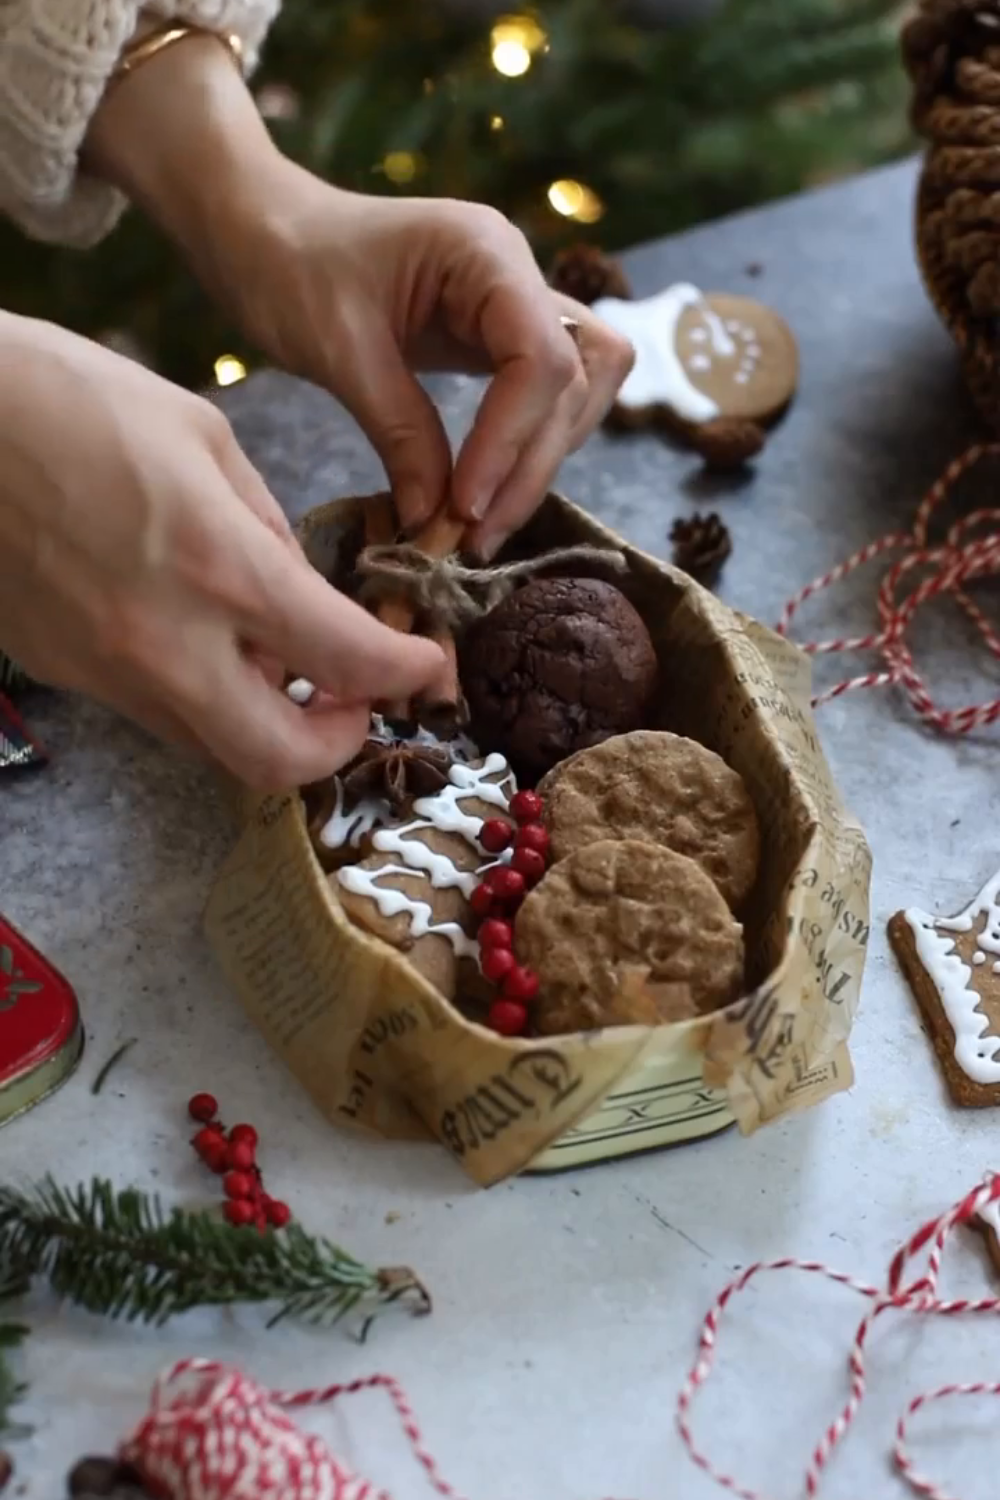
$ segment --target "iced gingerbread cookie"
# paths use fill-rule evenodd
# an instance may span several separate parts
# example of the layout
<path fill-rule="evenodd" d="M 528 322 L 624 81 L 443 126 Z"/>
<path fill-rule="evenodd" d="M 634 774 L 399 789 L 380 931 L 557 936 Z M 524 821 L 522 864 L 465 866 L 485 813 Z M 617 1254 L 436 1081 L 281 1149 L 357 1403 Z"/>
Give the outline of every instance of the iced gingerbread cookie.
<path fill-rule="evenodd" d="M 736 999 L 742 990 L 744 957 L 742 929 L 711 880 L 691 859 L 650 843 L 609 840 L 590 844 L 552 866 L 537 887 L 525 899 L 514 924 L 517 959 L 536 974 L 540 983 L 534 1017 L 539 1034 L 553 1035 L 623 1024 L 659 1024 L 713 1011 Z"/>
<path fill-rule="evenodd" d="M 558 765 L 539 782 L 554 862 L 585 846 L 606 839 L 636 840 L 660 845 L 693 859 L 713 881 L 732 908 L 737 909 L 753 889 L 759 862 L 759 833 L 756 812 L 741 777 L 715 753 L 693 741 L 666 732 L 636 731 L 581 751 Z"/>
<path fill-rule="evenodd" d="M 996 874 L 957 917 L 935 917 L 913 907 L 896 913 L 889 921 L 887 935 L 926 1023 L 951 1096 L 957 1104 L 969 1107 L 1000 1105 L 1000 873 Z"/>
<path fill-rule="evenodd" d="M 779 315 L 752 299 L 725 293 L 704 294 L 691 284 L 679 283 L 649 298 L 632 301 L 611 297 L 597 299 L 593 312 L 631 341 L 636 351 L 635 365 L 619 391 L 612 420 L 632 429 L 661 426 L 687 439 L 710 463 L 732 468 L 752 458 L 764 444 L 764 429 L 781 415 L 795 394 L 798 376 L 798 351 L 790 329 Z"/>
<path fill-rule="evenodd" d="M 453 763 L 440 790 L 413 799 L 406 821 L 384 821 L 371 827 L 368 837 L 371 852 L 358 862 L 341 867 L 329 878 L 346 913 L 354 923 L 406 954 L 410 963 L 450 999 L 458 992 L 461 961 L 469 961 L 475 974 L 479 949 L 474 936 L 477 921 L 468 900 L 485 872 L 499 861 L 484 850 L 478 840 L 484 820 L 500 819 L 514 824 L 508 813 L 510 799 L 517 788 L 505 758 L 494 753 L 476 764 Z M 371 807 L 362 803 L 356 809 L 371 818 Z"/>
<path fill-rule="evenodd" d="M 310 839 L 322 866 L 327 872 L 363 859 L 373 851 L 372 836 L 377 829 L 391 825 L 405 815 L 416 797 L 432 795 L 446 787 L 452 763 L 467 764 L 479 756 L 474 745 L 461 736 L 444 744 L 422 729 L 411 738 L 396 737 L 376 714 L 366 744 L 356 758 L 337 775 L 304 790 Z"/>

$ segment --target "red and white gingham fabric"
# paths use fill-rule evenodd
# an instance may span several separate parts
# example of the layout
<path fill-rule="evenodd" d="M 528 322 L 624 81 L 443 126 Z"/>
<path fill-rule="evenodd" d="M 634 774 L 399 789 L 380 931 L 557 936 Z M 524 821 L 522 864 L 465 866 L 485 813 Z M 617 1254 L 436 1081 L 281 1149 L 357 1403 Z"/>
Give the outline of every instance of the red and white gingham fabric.
<path fill-rule="evenodd" d="M 460 1500 L 427 1450 L 404 1390 L 392 1377 L 378 1374 L 351 1383 L 297 1393 L 266 1391 L 234 1369 L 200 1359 L 178 1363 L 156 1386 L 149 1412 L 120 1450 L 120 1458 L 136 1467 L 151 1491 L 167 1500 L 391 1500 L 388 1494 L 345 1468 L 318 1436 L 301 1433 L 286 1414 L 286 1410 L 332 1402 L 341 1396 L 373 1388 L 387 1392 L 413 1453 L 433 1491 L 449 1500 Z M 917 1231 L 893 1259 L 884 1287 L 871 1286 L 819 1263 L 787 1259 L 751 1265 L 723 1290 L 705 1319 L 694 1364 L 677 1402 L 677 1424 L 692 1461 L 740 1500 L 765 1500 L 765 1496 L 715 1467 L 693 1436 L 690 1412 L 711 1372 L 724 1311 L 758 1274 L 792 1269 L 823 1276 L 858 1292 L 871 1304 L 855 1333 L 848 1360 L 849 1397 L 815 1446 L 800 1494 L 810 1500 L 818 1494 L 822 1473 L 849 1429 L 866 1392 L 865 1350 L 873 1324 L 886 1311 L 950 1315 L 1000 1312 L 1000 1298 L 940 1300 L 936 1291 L 945 1242 L 956 1225 L 967 1222 L 1000 1196 L 1000 1174 L 971 1191 L 949 1211 Z M 930 1500 L 960 1500 L 916 1468 L 907 1448 L 907 1424 L 929 1403 L 965 1395 L 1000 1396 L 1000 1382 L 947 1385 L 911 1398 L 898 1424 L 893 1453 L 897 1468 L 913 1492 Z M 911 1261 L 929 1245 L 925 1269 L 907 1282 Z"/>
<path fill-rule="evenodd" d="M 881 655 L 885 668 L 841 681 L 812 700 L 815 707 L 858 688 L 891 685 L 902 687 L 918 716 L 930 726 L 946 734 L 961 734 L 990 724 L 1000 718 L 1000 699 L 948 710 L 937 707 L 915 665 L 905 637 L 916 611 L 933 599 L 950 595 L 969 617 L 993 658 L 1000 658 L 1000 636 L 963 587 L 977 579 L 1000 574 L 1000 508 L 980 508 L 952 525 L 940 543 L 930 544 L 930 524 L 958 481 L 984 458 L 1000 457 L 1000 443 L 974 444 L 948 467 L 922 500 L 910 533 L 891 533 L 872 542 L 826 574 L 806 585 L 786 606 L 776 630 L 784 636 L 802 603 L 889 550 L 901 550 L 904 554 L 883 577 L 876 600 L 880 629 L 865 636 L 804 643 L 801 649 L 815 655 L 872 649 Z"/>

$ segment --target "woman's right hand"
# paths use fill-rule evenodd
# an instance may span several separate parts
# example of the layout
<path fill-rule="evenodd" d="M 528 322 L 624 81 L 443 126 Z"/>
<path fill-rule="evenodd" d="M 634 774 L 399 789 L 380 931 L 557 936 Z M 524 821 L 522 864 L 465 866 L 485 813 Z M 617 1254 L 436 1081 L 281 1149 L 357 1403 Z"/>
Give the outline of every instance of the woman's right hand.
<path fill-rule="evenodd" d="M 0 313 L 0 645 L 36 679 L 100 699 L 162 738 L 201 751 L 256 788 L 280 789 L 322 778 L 355 754 L 366 737 L 372 697 L 408 699 L 429 685 L 443 662 L 436 645 L 389 629 L 334 589 L 307 563 L 276 501 L 239 447 L 225 417 L 215 407 L 119 355 L 48 324 Z M 321 690 L 305 713 L 280 690 L 284 671 L 306 677 Z"/>

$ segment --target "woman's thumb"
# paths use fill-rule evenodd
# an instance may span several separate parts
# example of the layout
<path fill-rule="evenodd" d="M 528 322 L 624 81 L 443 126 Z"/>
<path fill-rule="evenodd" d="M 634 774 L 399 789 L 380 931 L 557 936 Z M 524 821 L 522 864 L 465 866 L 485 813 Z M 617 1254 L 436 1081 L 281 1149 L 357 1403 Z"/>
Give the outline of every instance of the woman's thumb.
<path fill-rule="evenodd" d="M 348 340 L 348 352 L 339 361 L 332 390 L 347 407 L 376 450 L 384 466 L 400 520 L 408 530 L 427 520 L 446 501 L 451 473 L 451 449 L 436 406 L 407 367 L 390 328 L 368 308 L 364 329 Z"/>

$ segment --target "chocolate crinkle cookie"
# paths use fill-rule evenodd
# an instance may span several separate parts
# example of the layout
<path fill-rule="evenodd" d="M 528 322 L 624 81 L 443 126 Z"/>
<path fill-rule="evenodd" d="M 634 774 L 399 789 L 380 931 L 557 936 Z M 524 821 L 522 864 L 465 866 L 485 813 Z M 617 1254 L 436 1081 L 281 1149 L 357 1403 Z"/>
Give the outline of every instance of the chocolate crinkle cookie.
<path fill-rule="evenodd" d="M 735 910 L 746 900 L 756 880 L 760 851 L 759 827 L 755 809 L 742 778 L 715 753 L 695 741 L 664 731 L 636 731 L 581 752 L 556 767 L 539 783 L 554 860 L 558 861 L 586 845 L 608 838 L 635 840 L 662 845 L 696 861 Z"/>
<path fill-rule="evenodd" d="M 740 997 L 745 959 L 742 930 L 711 880 L 694 861 L 659 846 L 631 841 L 607 840 L 587 846 L 554 865 L 525 900 L 516 918 L 515 945 L 519 960 L 537 973 L 540 991 L 534 1018 L 540 1035 L 556 1035 L 620 1024 L 657 1024 L 711 1012 Z"/>
<path fill-rule="evenodd" d="M 548 578 L 532 580 L 471 628 L 462 647 L 462 679 L 478 743 L 505 754 L 522 780 L 534 780 L 573 752 L 645 725 L 656 686 L 658 669 L 655 649 L 642 618 L 624 595 L 611 584 L 597 579 Z"/>

